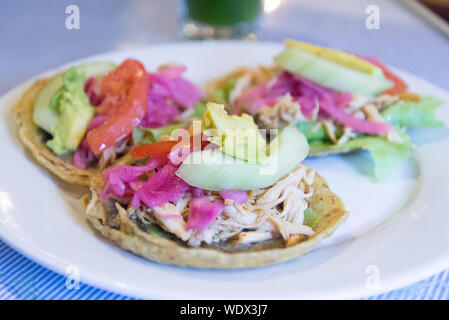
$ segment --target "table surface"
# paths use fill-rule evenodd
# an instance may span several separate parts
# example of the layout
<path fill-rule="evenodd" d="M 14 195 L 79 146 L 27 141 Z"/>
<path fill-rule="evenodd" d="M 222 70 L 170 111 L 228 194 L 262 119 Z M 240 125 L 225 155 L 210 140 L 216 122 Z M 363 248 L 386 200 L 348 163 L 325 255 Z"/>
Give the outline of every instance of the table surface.
<path fill-rule="evenodd" d="M 183 40 L 179 30 L 176 10 L 177 0 L 132 0 L 128 1 L 112 0 L 47 0 L 33 1 L 20 0 L 16 1 L 1 1 L 0 6 L 0 94 L 5 93 L 16 85 L 41 72 L 80 58 L 101 52 Z M 446 61 L 449 51 L 449 39 L 395 1 L 381 0 L 308 1 L 304 0 L 281 0 L 281 6 L 275 11 L 262 17 L 259 33 L 260 41 L 280 41 L 285 38 L 292 38 L 377 57 L 383 61 L 430 81 L 449 91 L 449 65 Z M 134 299 L 83 284 L 68 290 L 66 277 L 55 273 L 28 259 L 0 241 L 0 299 Z M 367 299 L 449 299 L 449 269 L 438 274 L 402 289 Z M 77 5 L 80 10 L 80 30 L 68 30 L 65 26 L 67 5 Z M 365 22 L 368 15 L 365 10 L 370 4 L 379 7 L 380 29 L 366 29 Z"/>

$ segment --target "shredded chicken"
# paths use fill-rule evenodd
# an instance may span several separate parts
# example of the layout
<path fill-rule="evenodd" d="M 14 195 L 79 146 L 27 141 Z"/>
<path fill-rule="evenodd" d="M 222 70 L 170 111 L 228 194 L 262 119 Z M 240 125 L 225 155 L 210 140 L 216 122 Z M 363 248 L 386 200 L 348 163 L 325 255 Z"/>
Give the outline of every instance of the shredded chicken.
<path fill-rule="evenodd" d="M 367 97 L 359 94 L 354 94 L 353 97 L 353 99 L 347 107 L 345 108 L 347 113 L 353 113 L 360 109 L 361 108 L 370 101 L 369 100 Z"/>
<path fill-rule="evenodd" d="M 255 117 L 257 123 L 260 127 L 268 129 L 278 129 L 300 121 L 317 121 L 319 108 L 319 103 L 316 99 L 316 106 L 313 113 L 312 118 L 308 119 L 301 113 L 301 109 L 299 103 L 292 100 L 291 94 L 287 93 L 273 106 L 264 106 L 259 109 Z M 401 98 L 400 96 L 382 95 L 371 100 L 361 95 L 354 95 L 354 99 L 345 109 L 346 112 L 351 113 L 356 117 L 360 119 L 366 119 L 370 121 L 382 122 L 384 121 L 379 112 L 402 99 L 419 100 L 419 96 L 410 94 Z M 323 126 L 327 135 L 332 142 L 340 145 L 350 140 L 351 138 L 356 137 L 356 133 L 351 128 L 343 126 L 335 120 L 331 119 L 322 119 L 316 124 Z M 402 141 L 396 130 L 392 130 L 383 136 L 389 141 L 396 143 L 401 143 Z M 337 126 L 344 132 L 339 137 L 336 132 L 342 132 L 337 130 Z"/>
<path fill-rule="evenodd" d="M 305 237 L 304 235 L 300 234 L 292 234 L 294 235 L 290 235 L 290 236 L 286 242 L 286 246 L 289 247 L 294 245 L 298 243 L 304 239 Z"/>
<path fill-rule="evenodd" d="M 385 94 L 370 100 L 364 96 L 355 94 L 353 100 L 345 109 L 346 112 L 350 113 L 357 118 L 377 122 L 385 122 L 380 113 L 380 112 L 386 108 L 399 101 L 399 99 L 420 99 L 414 95 L 407 95 L 403 97 L 399 96 L 394 96 Z M 343 134 L 338 138 L 336 134 L 336 125 L 341 126 L 341 124 L 337 124 L 336 120 L 327 119 L 321 121 L 326 132 L 329 138 L 332 142 L 340 145 L 346 142 L 352 138 L 356 137 L 356 133 L 351 128 L 343 126 Z M 394 128 L 386 134 L 382 136 L 387 140 L 394 143 L 402 143 L 402 140 Z"/>
<path fill-rule="evenodd" d="M 105 150 L 104 150 L 99 159 L 98 164 L 99 169 L 103 169 L 105 168 L 110 164 L 114 162 L 117 158 L 119 156 L 125 153 L 129 150 L 130 147 L 128 139 L 125 139 L 113 146 Z"/>
<path fill-rule="evenodd" d="M 384 121 L 378 110 L 378 108 L 373 104 L 366 104 L 362 109 L 362 110 L 366 116 L 366 117 L 369 121 L 378 122 L 384 122 Z M 402 143 L 402 140 L 396 131 L 393 127 L 387 134 L 383 135 L 388 141 L 395 143 Z"/>
<path fill-rule="evenodd" d="M 319 109 L 319 101 L 317 97 L 315 95 L 314 103 L 315 101 L 315 106 L 313 112 L 311 120 L 313 121 L 317 121 L 318 117 Z"/>
<path fill-rule="evenodd" d="M 272 223 L 276 226 L 278 230 L 281 234 L 284 239 L 287 240 L 289 239 L 290 235 L 295 234 L 302 234 L 309 235 L 313 234 L 313 230 L 309 227 L 301 224 L 297 224 L 289 222 L 279 218 L 277 215 L 270 215 L 269 220 Z"/>
<path fill-rule="evenodd" d="M 265 191 L 255 202 L 254 207 L 259 210 L 269 213 L 266 218 L 270 222 L 275 225 L 286 241 L 291 234 L 310 234 L 311 229 L 295 227 L 296 226 L 303 226 L 304 212 L 308 206 L 307 201 L 313 194 L 312 184 L 315 176 L 315 172 L 311 170 L 307 172 L 305 166 L 300 166 L 284 178 L 280 180 L 273 186 Z"/>
<path fill-rule="evenodd" d="M 367 104 L 361 108 L 365 115 L 367 120 L 374 122 L 382 122 L 384 121 L 377 108 L 374 104 L 370 103 L 368 104 Z"/>
<path fill-rule="evenodd" d="M 343 133 L 339 138 L 337 142 L 338 146 L 339 145 L 343 144 L 348 141 L 352 138 L 355 137 L 355 133 L 354 133 L 352 128 L 346 127 L 345 126 Z"/>
<path fill-rule="evenodd" d="M 391 95 L 385 94 L 378 97 L 369 102 L 375 105 L 379 112 L 383 111 L 386 108 L 399 101 L 399 96 L 395 95 Z"/>
<path fill-rule="evenodd" d="M 237 241 L 241 244 L 247 244 L 262 241 L 268 240 L 272 239 L 273 236 L 271 232 L 263 231 L 249 231 L 245 232 L 240 232 L 238 235 Z"/>
<path fill-rule="evenodd" d="M 298 101 L 294 101 L 289 93 L 280 98 L 274 106 L 264 106 L 259 108 L 258 112 L 256 116 L 256 121 L 260 127 L 267 129 L 277 129 L 282 128 L 289 125 L 297 122 L 306 120 L 305 116 L 302 114 L 299 102 Z"/>
<path fill-rule="evenodd" d="M 161 227 L 167 231 L 174 234 L 179 238 L 184 241 L 188 240 L 192 232 L 186 230 L 186 223 L 177 207 L 173 203 L 168 202 L 160 207 L 156 207 L 149 209 L 153 215 L 160 224 Z"/>
<path fill-rule="evenodd" d="M 239 68 L 225 76 L 211 81 L 206 85 L 205 96 L 206 100 L 211 101 L 216 101 L 216 92 L 228 84 L 231 79 L 237 79 L 236 85 L 230 93 L 230 97 L 233 103 L 236 98 L 252 87 L 259 84 L 265 83 L 276 77 L 276 74 L 280 73 L 281 69 L 275 66 L 273 67 L 260 66 L 256 68 L 246 67 Z"/>
<path fill-rule="evenodd" d="M 240 205 L 225 206 L 223 214 L 218 218 L 204 231 L 200 233 L 193 234 L 188 243 L 193 246 L 198 246 L 203 241 L 207 243 L 211 243 L 226 240 L 233 236 L 238 235 L 236 239 L 237 243 L 246 243 L 267 240 L 280 235 L 287 241 L 292 234 L 300 234 L 309 235 L 313 233 L 312 229 L 303 225 L 304 213 L 308 206 L 307 201 L 313 194 L 313 189 L 311 186 L 314 180 L 315 172 L 311 170 L 307 171 L 305 167 L 299 166 L 298 168 L 269 188 L 253 191 L 249 195 L 249 199 L 247 203 Z M 247 232 L 241 236 L 241 232 Z"/>
<path fill-rule="evenodd" d="M 174 118 L 172 120 L 173 122 L 178 123 L 189 123 L 192 117 L 194 112 L 194 108 L 188 108 L 183 111 Z"/>
<path fill-rule="evenodd" d="M 189 246 L 198 247 L 204 242 L 209 244 L 232 239 L 241 244 L 245 244 L 272 239 L 280 236 L 287 242 L 291 243 L 293 235 L 310 235 L 314 232 L 310 227 L 303 225 L 304 213 L 308 206 L 307 201 L 313 194 L 312 186 L 315 175 L 314 171 L 301 165 L 292 172 L 268 188 L 253 190 L 248 192 L 248 202 L 238 205 L 232 202 L 226 202 L 222 214 L 215 219 L 204 231 L 200 232 L 193 230 L 186 231 L 186 222 L 190 213 L 189 204 L 191 196 L 187 193 L 182 199 L 175 203 L 166 202 L 163 206 L 144 210 L 130 209 L 129 214 L 133 214 L 144 223 L 156 223 L 168 232 L 172 233 L 182 240 L 187 242 Z M 214 201 L 221 199 L 217 191 L 206 191 L 205 196 Z"/>
<path fill-rule="evenodd" d="M 229 96 L 229 103 L 233 104 L 238 97 L 248 88 L 251 86 L 252 82 L 252 76 L 251 74 L 247 74 L 243 76 L 238 78 L 234 86 L 234 88 L 230 91 Z"/>
<path fill-rule="evenodd" d="M 321 122 L 328 136 L 333 143 L 338 143 L 338 141 L 336 137 L 336 127 L 333 121 L 332 121 L 328 119 L 322 119 Z"/>
<path fill-rule="evenodd" d="M 354 114 L 356 111 L 361 109 L 367 105 L 374 105 L 379 112 L 383 111 L 386 108 L 399 101 L 400 97 L 396 95 L 392 95 L 384 94 L 377 97 L 373 99 L 370 99 L 362 95 L 354 94 L 353 101 L 346 108 L 346 112 Z"/>

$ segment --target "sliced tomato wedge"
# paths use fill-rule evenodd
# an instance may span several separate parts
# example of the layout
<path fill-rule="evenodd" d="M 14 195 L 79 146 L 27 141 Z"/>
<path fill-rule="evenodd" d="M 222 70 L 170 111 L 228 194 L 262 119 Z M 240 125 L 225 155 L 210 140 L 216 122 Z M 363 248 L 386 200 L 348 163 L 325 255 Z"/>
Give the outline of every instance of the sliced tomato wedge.
<path fill-rule="evenodd" d="M 147 107 L 148 92 L 150 84 L 149 76 L 144 67 L 138 60 L 127 59 L 112 72 L 105 76 L 101 81 L 101 93 L 104 98 L 97 110 L 97 114 L 110 116 L 107 121 L 95 129 L 89 132 L 87 136 L 87 141 L 92 152 L 97 156 L 106 149 L 114 145 L 132 133 L 133 129 L 138 125 L 145 114 Z"/>
<path fill-rule="evenodd" d="M 186 142 L 182 143 L 181 139 L 175 140 L 162 141 L 144 145 L 135 146 L 131 151 L 131 156 L 136 159 L 142 159 L 148 157 L 153 157 L 164 156 L 169 155 L 172 151 L 174 147 L 189 147 L 191 152 L 202 150 L 209 144 L 204 135 L 201 133 L 194 136 L 192 134 L 189 138 L 189 142 L 185 143 Z M 201 142 L 199 150 L 194 150 L 194 143 L 197 143 L 195 137 L 198 137 L 199 141 Z"/>
<path fill-rule="evenodd" d="M 155 157 L 169 155 L 172 150 L 179 142 L 174 140 L 173 141 L 169 140 L 170 141 L 164 141 L 143 145 L 136 146 L 132 149 L 131 154 L 132 158 L 141 159 L 148 157 Z"/>
<path fill-rule="evenodd" d="M 381 67 L 383 71 L 386 78 L 390 80 L 394 83 L 393 87 L 383 92 L 385 94 L 395 95 L 407 92 L 408 88 L 408 85 L 400 78 L 386 68 L 385 67 L 383 68 Z"/>

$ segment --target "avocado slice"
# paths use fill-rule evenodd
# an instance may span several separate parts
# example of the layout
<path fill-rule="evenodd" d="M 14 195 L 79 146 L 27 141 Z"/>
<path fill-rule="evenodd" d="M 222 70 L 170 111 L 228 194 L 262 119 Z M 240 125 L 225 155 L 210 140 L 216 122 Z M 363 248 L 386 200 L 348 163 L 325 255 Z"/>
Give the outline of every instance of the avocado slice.
<path fill-rule="evenodd" d="M 88 98 L 84 92 L 85 74 L 82 70 L 75 67 L 72 67 L 62 74 L 63 81 L 63 85 L 54 95 L 50 101 L 50 108 L 58 113 L 58 121 L 52 132 L 53 138 L 47 142 L 47 146 L 57 155 L 61 155 L 67 152 L 76 150 L 84 135 L 89 122 L 95 114 L 95 108 L 90 105 Z"/>
<path fill-rule="evenodd" d="M 41 91 L 36 99 L 33 110 L 33 122 L 40 128 L 53 135 L 58 122 L 59 116 L 57 111 L 50 107 L 50 102 L 54 96 L 63 86 L 63 78 L 62 74 L 57 74 L 51 78 L 45 87 Z M 111 62 L 94 62 L 92 63 L 88 63 L 77 66 L 81 72 L 85 72 L 86 79 L 90 77 L 96 77 L 101 76 L 115 69 L 116 65 Z"/>
<path fill-rule="evenodd" d="M 252 116 L 244 113 L 240 116 L 236 115 L 228 115 L 225 109 L 224 105 L 209 102 L 203 118 L 203 124 L 209 137 L 209 141 L 219 145 L 220 151 L 231 156 L 244 160 L 250 163 L 261 163 L 267 158 L 266 141 L 261 134 Z"/>
<path fill-rule="evenodd" d="M 252 190 L 270 186 L 293 170 L 298 164 L 304 160 L 308 153 L 309 148 L 305 136 L 295 127 L 292 126 L 284 128 L 281 132 L 269 145 L 270 151 L 277 150 L 277 152 L 270 152 L 270 156 L 261 164 L 252 164 L 230 156 L 215 149 L 206 149 L 200 152 L 195 152 L 191 153 L 176 171 L 176 175 L 191 185 L 200 188 L 208 190 Z"/>

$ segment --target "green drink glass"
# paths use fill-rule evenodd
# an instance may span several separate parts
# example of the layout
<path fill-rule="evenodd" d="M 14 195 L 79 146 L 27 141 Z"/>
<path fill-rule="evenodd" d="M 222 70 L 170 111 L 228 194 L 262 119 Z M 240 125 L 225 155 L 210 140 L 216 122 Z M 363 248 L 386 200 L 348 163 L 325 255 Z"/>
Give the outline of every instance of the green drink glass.
<path fill-rule="evenodd" d="M 188 38 L 193 39 L 205 39 L 209 38 L 220 39 L 250 38 L 255 36 L 260 15 L 262 8 L 261 0 L 181 0 L 179 7 L 183 34 Z"/>

